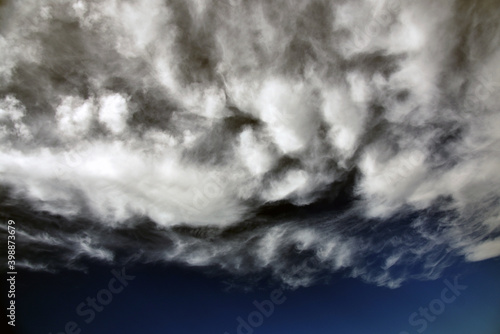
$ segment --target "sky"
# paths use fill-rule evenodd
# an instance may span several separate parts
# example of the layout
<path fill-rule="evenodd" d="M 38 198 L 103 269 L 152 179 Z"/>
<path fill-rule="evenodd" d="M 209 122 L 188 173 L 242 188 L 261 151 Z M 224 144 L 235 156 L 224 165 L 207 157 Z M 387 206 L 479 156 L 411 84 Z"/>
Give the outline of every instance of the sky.
<path fill-rule="evenodd" d="M 36 272 L 25 272 L 18 276 L 18 333 L 64 333 L 65 324 L 74 321 L 82 333 L 177 333 L 181 334 L 202 333 L 231 334 L 252 332 L 243 329 L 239 332 L 238 317 L 248 323 L 250 315 L 258 309 L 253 302 L 260 304 L 270 299 L 273 291 L 283 288 L 278 284 L 268 282 L 251 288 L 229 284 L 227 276 L 202 273 L 197 270 L 175 266 L 153 265 L 126 266 L 126 275 L 134 277 L 120 293 L 113 295 L 113 299 L 88 323 L 89 314 L 79 315 L 75 309 L 88 298 L 95 298 L 102 289 L 108 289 L 109 280 L 115 277 L 111 271 L 122 269 L 94 264 L 87 273 L 72 271 L 59 274 Z M 255 333 L 269 334 L 282 333 L 300 334 L 305 333 L 329 334 L 334 333 L 416 334 L 420 333 L 439 334 L 466 334 L 470 333 L 497 334 L 500 327 L 500 288 L 498 284 L 500 268 L 498 259 L 476 263 L 458 265 L 450 269 L 439 279 L 431 281 L 412 281 L 397 289 L 392 289 L 366 284 L 357 279 L 334 275 L 329 280 L 311 287 L 292 290 L 283 290 L 269 316 L 264 316 L 261 325 L 249 327 Z M 442 291 L 447 288 L 446 281 L 454 285 L 456 276 L 460 288 L 458 296 L 441 311 L 439 307 Z M 428 308 L 431 321 L 426 321 L 424 316 L 419 314 L 421 308 Z M 453 299 L 453 292 L 445 292 L 445 300 Z M 409 321 L 409 317 L 417 312 L 413 325 Z M 433 305 L 436 314 L 432 312 L 429 305 Z M 259 324 L 257 316 L 253 323 Z"/>
<path fill-rule="evenodd" d="M 498 288 L 500 245 L 500 2 L 493 0 L 421 0 L 303 0 L 297 1 L 193 0 L 0 1 L 0 243 L 7 254 L 10 221 L 15 222 L 18 330 L 28 333 L 88 332 L 173 333 L 332 333 L 499 333 L 500 325 L 494 316 L 500 312 Z M 92 294 L 105 306 L 88 304 Z M 8 273 L 6 254 L 0 266 Z"/>

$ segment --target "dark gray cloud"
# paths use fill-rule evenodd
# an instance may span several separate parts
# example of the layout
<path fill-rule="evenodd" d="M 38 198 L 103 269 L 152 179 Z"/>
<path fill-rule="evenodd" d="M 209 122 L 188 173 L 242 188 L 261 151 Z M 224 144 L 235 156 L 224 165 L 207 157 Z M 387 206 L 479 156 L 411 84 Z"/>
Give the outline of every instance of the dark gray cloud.
<path fill-rule="evenodd" d="M 435 279 L 455 259 L 474 261 L 500 256 L 499 155 L 500 6 L 494 1 L 270 1 L 108 1 L 3 1 L 0 7 L 0 138 L 0 176 L 3 215 L 20 219 L 19 238 L 25 252 L 21 264 L 31 269 L 83 268 L 87 258 L 103 261 L 167 261 L 193 266 L 218 267 L 233 274 L 268 273 L 293 287 L 311 284 L 325 274 L 338 271 L 392 288 L 410 278 Z"/>

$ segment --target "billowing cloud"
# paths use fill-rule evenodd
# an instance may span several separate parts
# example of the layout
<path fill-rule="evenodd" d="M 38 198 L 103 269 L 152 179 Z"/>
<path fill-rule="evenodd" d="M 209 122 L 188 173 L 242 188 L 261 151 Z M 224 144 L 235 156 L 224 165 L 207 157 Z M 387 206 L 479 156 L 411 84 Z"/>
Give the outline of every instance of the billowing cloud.
<path fill-rule="evenodd" d="M 335 271 L 394 288 L 409 278 L 434 279 L 454 260 L 478 261 L 500 256 L 500 173 L 500 7 L 493 1 L 335 1 L 307 0 L 292 4 L 285 1 L 106 1 L 4 1 L 0 6 L 0 138 L 0 177 L 3 216 L 17 220 L 24 267 L 36 270 L 54 270 L 62 267 L 83 269 L 86 259 L 102 261 L 161 261 L 221 269 L 232 274 L 270 275 L 293 287 L 308 285 Z"/>

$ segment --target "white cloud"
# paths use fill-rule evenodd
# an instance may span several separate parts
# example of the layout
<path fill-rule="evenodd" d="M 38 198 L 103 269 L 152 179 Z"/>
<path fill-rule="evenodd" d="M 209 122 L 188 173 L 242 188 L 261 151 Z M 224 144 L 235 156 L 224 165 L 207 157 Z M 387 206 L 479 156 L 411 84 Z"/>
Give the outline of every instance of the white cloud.
<path fill-rule="evenodd" d="M 117 134 L 122 133 L 126 129 L 127 125 L 127 119 L 129 115 L 129 112 L 126 99 L 122 96 L 118 94 L 113 94 L 102 97 L 100 101 L 99 116 L 99 121 L 105 125 L 112 133 Z"/>
<path fill-rule="evenodd" d="M 449 249 L 472 262 L 498 256 L 499 201 L 500 87 L 499 25 L 493 13 L 481 13 L 472 8 L 461 9 L 452 2 L 353 1 L 340 4 L 332 2 L 313 13 L 312 1 L 280 6 L 264 2 L 230 6 L 221 2 L 120 2 L 111 0 L 67 3 L 40 1 L 10 2 L 0 9 L 6 13 L 0 38 L 0 87 L 4 93 L 0 100 L 0 183 L 8 188 L 11 201 L 25 201 L 39 214 L 56 215 L 65 223 L 32 227 L 22 239 L 30 245 L 46 244 L 68 252 L 61 262 L 73 266 L 86 257 L 112 262 L 128 242 L 141 249 L 140 260 L 176 261 L 194 266 L 217 265 L 229 271 L 244 273 L 266 268 L 292 287 L 312 284 L 320 271 L 346 269 L 350 275 L 393 288 L 409 278 L 397 270 L 420 262 L 422 271 L 411 277 L 436 278 L 448 264 Z M 21 262 L 30 269 L 52 268 L 35 256 Z M 147 223 L 149 236 L 139 241 L 123 234 L 141 231 Z M 469 31 L 467 26 L 484 20 L 492 28 Z M 365 260 L 376 255 L 382 258 L 376 266 Z M 88 220 L 91 227 L 78 226 L 79 219 Z"/>
<path fill-rule="evenodd" d="M 500 238 L 497 239 L 486 241 L 478 245 L 471 247 L 467 252 L 466 256 L 468 260 L 473 261 L 480 261 L 500 256 Z"/>
<path fill-rule="evenodd" d="M 93 101 L 89 100 L 83 101 L 74 97 L 69 96 L 64 98 L 60 105 L 56 108 L 56 117 L 58 120 L 58 126 L 61 132 L 69 136 L 75 136 L 83 134 L 88 131 L 94 116 L 94 111 L 95 107 Z"/>
<path fill-rule="evenodd" d="M 317 123 L 315 115 L 309 104 L 307 88 L 300 83 L 296 84 L 291 83 L 282 79 L 272 78 L 264 83 L 259 94 L 256 108 L 259 112 L 258 116 L 267 125 L 267 129 L 274 142 L 283 153 L 289 154 L 305 149 L 314 135 L 317 129 Z"/>

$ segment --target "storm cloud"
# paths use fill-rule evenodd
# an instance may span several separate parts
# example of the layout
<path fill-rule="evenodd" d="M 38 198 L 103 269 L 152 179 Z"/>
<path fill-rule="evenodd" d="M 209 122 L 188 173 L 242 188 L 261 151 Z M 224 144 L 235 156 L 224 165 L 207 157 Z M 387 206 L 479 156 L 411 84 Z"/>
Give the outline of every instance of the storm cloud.
<path fill-rule="evenodd" d="M 305 1 L 171 0 L 131 1 L 26 1 L 0 1 L 0 175 L 2 216 L 17 221 L 19 249 L 25 249 L 18 265 L 36 270 L 85 269 L 85 261 L 155 261 L 219 269 L 236 276 L 270 275 L 291 287 L 306 286 L 335 271 L 393 288 L 410 279 L 435 279 L 454 261 L 477 261 L 500 256 L 500 7 L 496 1 L 409 1 L 401 0 Z"/>

